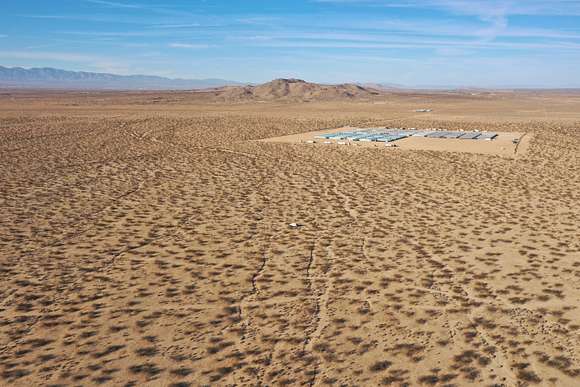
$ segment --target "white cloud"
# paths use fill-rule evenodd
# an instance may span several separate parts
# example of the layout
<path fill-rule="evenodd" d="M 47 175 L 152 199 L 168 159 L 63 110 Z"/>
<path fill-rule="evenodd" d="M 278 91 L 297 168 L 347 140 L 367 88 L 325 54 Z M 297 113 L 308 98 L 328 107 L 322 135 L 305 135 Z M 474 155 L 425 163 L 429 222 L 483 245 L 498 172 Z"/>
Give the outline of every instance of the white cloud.
<path fill-rule="evenodd" d="M 172 48 L 192 49 L 205 49 L 210 47 L 209 45 L 205 44 L 199 44 L 179 43 L 170 43 L 168 46 Z"/>

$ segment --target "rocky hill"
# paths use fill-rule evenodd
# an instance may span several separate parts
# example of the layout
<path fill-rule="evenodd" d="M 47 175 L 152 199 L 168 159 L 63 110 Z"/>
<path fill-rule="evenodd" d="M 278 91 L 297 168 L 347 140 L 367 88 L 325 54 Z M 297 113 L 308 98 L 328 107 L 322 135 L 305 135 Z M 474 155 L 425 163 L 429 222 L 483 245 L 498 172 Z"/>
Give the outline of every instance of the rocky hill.
<path fill-rule="evenodd" d="M 300 101 L 323 100 L 358 99 L 360 98 L 367 99 L 383 94 L 383 91 L 354 84 L 325 85 L 314 83 L 310 83 L 303 80 L 295 79 L 277 79 L 267 83 L 255 86 L 246 86 L 226 87 L 215 90 L 217 99 L 228 102 L 238 102 L 256 100 L 270 101 L 273 100 L 285 100 Z"/>

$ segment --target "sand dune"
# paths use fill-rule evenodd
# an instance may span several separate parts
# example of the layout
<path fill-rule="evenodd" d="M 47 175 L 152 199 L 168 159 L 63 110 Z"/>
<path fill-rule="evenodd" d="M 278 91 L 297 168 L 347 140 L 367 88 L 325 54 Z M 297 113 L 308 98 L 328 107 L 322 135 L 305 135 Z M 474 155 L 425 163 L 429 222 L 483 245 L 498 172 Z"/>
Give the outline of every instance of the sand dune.
<path fill-rule="evenodd" d="M 41 94 L 11 93 L 0 96 L 0 373 L 0 385 L 361 385 L 534 385 L 577 386 L 580 379 L 580 162 L 580 110 L 575 96 L 544 96 L 541 105 L 534 96 L 484 96 L 392 95 L 383 105 L 361 104 L 215 105 L 188 94 L 78 93 Z M 384 125 L 450 129 L 469 128 L 533 134 L 528 150 L 518 158 L 429 150 L 392 151 L 369 147 L 320 147 L 257 141 L 347 125 L 365 127 Z M 435 112 L 416 116 L 414 109 L 430 100 Z"/>

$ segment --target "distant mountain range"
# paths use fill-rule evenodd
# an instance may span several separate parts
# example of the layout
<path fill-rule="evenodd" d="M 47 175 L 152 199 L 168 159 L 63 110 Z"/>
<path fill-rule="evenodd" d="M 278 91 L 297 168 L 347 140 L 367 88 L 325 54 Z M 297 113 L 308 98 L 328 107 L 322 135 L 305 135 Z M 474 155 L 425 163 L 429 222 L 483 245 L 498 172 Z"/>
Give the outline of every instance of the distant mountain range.
<path fill-rule="evenodd" d="M 103 73 L 69 71 L 51 68 L 32 68 L 28 69 L 17 67 L 11 68 L 0 66 L 0 88 L 32 88 L 65 89 L 122 90 L 183 90 L 212 88 L 235 85 L 243 85 L 239 82 L 217 79 L 173 79 L 156 76 L 138 75 L 128 75 L 128 76 Z"/>
<path fill-rule="evenodd" d="M 374 89 L 378 90 L 387 91 L 407 89 L 409 88 L 405 86 L 400 84 L 388 83 L 362 83 L 360 85 L 366 88 Z"/>

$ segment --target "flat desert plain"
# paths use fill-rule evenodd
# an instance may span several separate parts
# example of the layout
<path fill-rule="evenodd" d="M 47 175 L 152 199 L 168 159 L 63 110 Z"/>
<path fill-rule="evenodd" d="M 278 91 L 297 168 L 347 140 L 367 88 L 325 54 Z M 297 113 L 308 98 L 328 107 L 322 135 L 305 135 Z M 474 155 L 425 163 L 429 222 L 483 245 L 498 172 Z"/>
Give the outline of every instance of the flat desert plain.
<path fill-rule="evenodd" d="M 197 93 L 45 92 L 2 91 L 0 100 L 0 385 L 37 386 L 263 386 L 296 385 L 375 386 L 379 385 L 580 386 L 580 94 L 559 91 L 499 93 L 393 93 L 380 101 L 284 103 L 280 102 L 224 104 L 206 101 Z M 479 130 L 526 134 L 530 139 L 527 150 L 514 157 L 444 149 L 318 146 L 262 140 L 347 126 L 368 127 L 379 126 Z M 430 113 L 415 113 L 415 109 L 432 108 Z"/>

